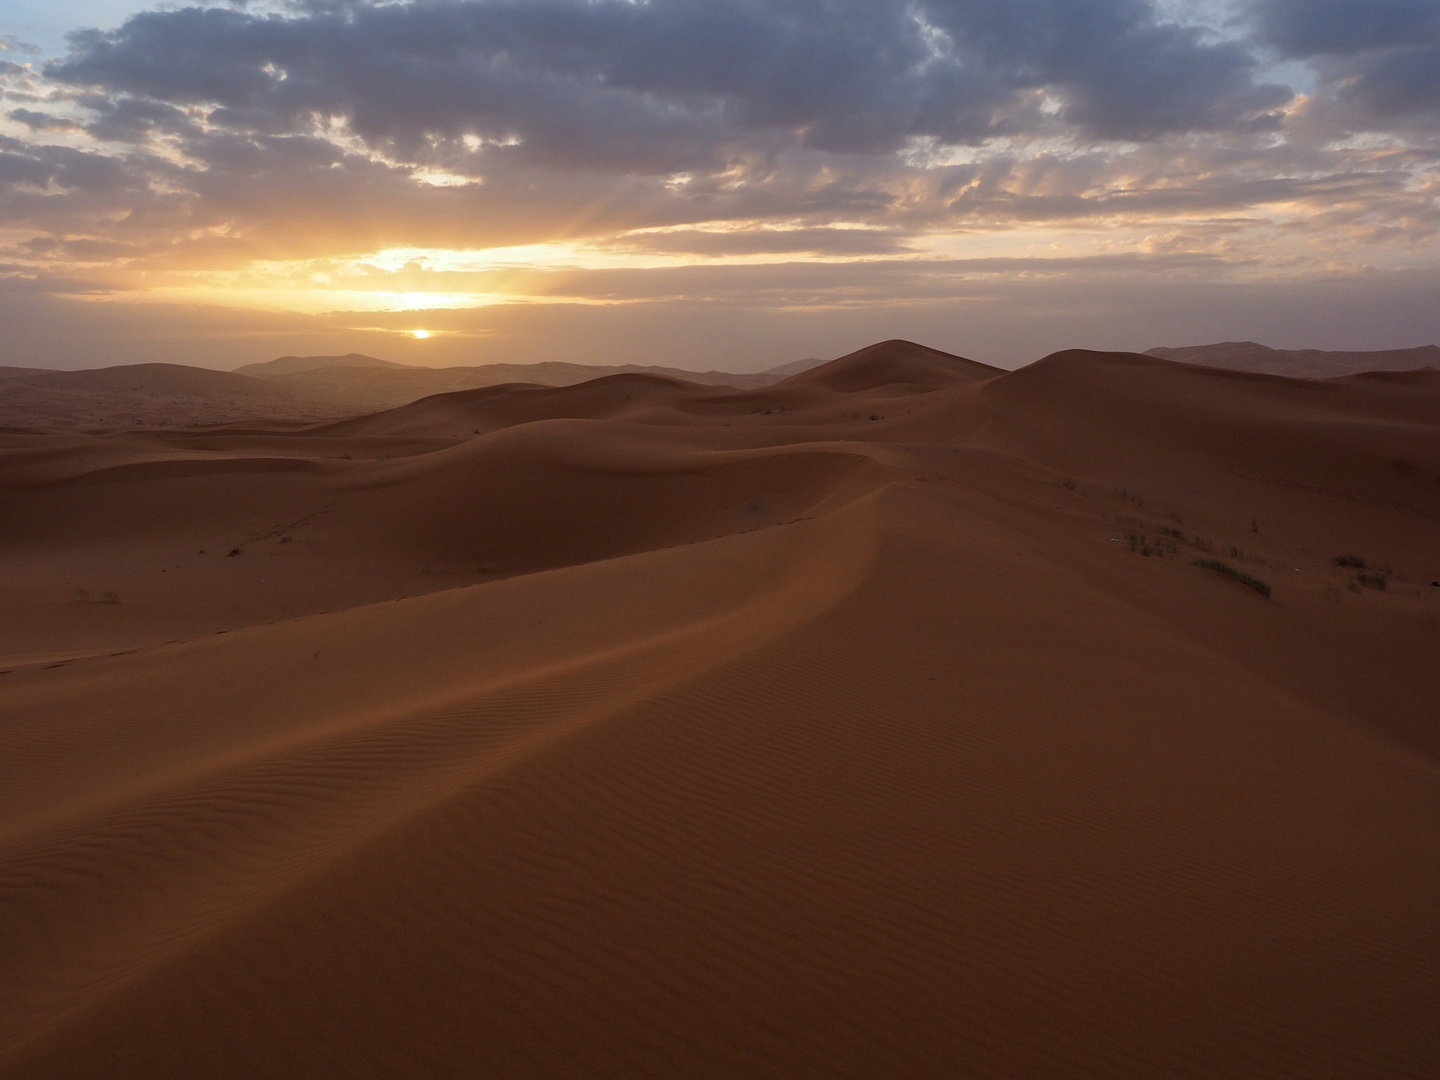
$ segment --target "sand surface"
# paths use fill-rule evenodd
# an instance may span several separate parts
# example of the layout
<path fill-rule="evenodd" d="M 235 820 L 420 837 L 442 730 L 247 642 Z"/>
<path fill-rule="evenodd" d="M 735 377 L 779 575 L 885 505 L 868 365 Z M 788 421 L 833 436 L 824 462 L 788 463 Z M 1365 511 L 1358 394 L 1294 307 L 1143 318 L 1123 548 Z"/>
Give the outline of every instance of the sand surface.
<path fill-rule="evenodd" d="M 1208 370 L 1129 354 L 1061 353 L 1013 373 L 891 341 L 758 390 L 730 390 L 635 373 L 562 388 L 499 386 L 430 398 L 384 413 L 323 423 L 96 431 L 7 429 L 0 444 L 0 1077 L 1433 1077 L 1440 1050 L 1440 578 L 1440 373 L 1372 375 L 1317 382 Z M 1262 593 L 1197 561 L 1215 558 L 1270 587 Z"/>

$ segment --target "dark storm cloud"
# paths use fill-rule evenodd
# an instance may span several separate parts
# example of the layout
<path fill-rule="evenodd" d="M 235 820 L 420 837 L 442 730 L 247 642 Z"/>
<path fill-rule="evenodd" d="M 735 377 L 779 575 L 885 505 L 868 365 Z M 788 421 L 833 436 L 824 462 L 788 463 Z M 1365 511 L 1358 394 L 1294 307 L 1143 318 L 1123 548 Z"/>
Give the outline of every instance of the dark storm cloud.
<path fill-rule="evenodd" d="M 714 167 L 738 151 L 765 153 L 789 144 L 838 153 L 887 153 L 918 136 L 953 145 L 978 143 L 997 134 L 1072 129 L 1102 139 L 1153 139 L 1169 133 L 1246 127 L 1289 99 L 1288 90 L 1255 82 L 1255 61 L 1238 45 L 1204 42 L 1196 31 L 1160 21 L 1146 0 L 654 0 L 646 4 L 576 0 L 476 0 L 402 5 L 320 5 L 283 17 L 221 8 L 144 12 L 112 32 L 89 31 L 73 36 L 71 55 L 45 69 L 50 78 L 114 95 L 210 108 L 210 122 L 241 131 L 314 131 L 342 118 L 351 132 L 398 160 L 463 165 L 496 158 L 563 167 L 659 173 Z M 465 137 L 489 144 L 479 155 L 465 153 Z M 1048 110 L 1036 108 L 1042 90 L 1054 98 Z"/>
<path fill-rule="evenodd" d="M 1435 0 L 1259 0 L 1251 7 L 1260 40 L 1286 58 L 1313 61 L 1325 89 L 1359 116 L 1381 124 L 1388 119 L 1424 116 L 1440 119 L 1440 3 Z"/>

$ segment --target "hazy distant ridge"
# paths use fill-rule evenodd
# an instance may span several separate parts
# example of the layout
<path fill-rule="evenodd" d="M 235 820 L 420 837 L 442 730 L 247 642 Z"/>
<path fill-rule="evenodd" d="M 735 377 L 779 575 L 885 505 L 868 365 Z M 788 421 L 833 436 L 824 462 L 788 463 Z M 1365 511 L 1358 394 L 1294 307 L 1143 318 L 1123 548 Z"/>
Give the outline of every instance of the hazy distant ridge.
<path fill-rule="evenodd" d="M 570 363 L 500 364 L 432 369 L 410 366 L 354 353 L 330 356 L 286 356 L 228 371 L 164 363 L 129 365 L 74 371 L 0 366 L 0 428 L 105 430 L 120 426 L 208 426 L 271 420 L 305 424 L 393 408 L 430 396 L 507 384 L 567 387 L 612 374 L 643 374 L 700 385 L 750 390 L 770 386 L 792 374 L 825 363 L 819 360 L 800 360 L 763 373 L 694 372 L 665 367 L 603 366 Z"/>
<path fill-rule="evenodd" d="M 1216 368 L 1303 378 L 1331 378 L 1371 371 L 1403 371 L 1429 367 L 1440 369 L 1440 347 L 1430 345 L 1408 349 L 1371 351 L 1278 350 L 1254 342 L 1245 341 L 1176 348 L 1157 347 L 1147 350 L 1146 354 L 1163 359 Z"/>
<path fill-rule="evenodd" d="M 335 367 L 408 369 L 409 366 L 379 359 L 363 354 L 351 353 L 342 355 L 283 356 L 271 361 L 249 364 L 234 369 L 234 373 L 259 378 L 273 378 Z"/>
<path fill-rule="evenodd" d="M 550 361 L 531 364 L 495 364 L 430 368 L 398 364 L 359 354 L 339 356 L 285 356 L 272 361 L 239 367 L 235 373 L 283 385 L 299 393 L 317 396 L 348 407 L 370 409 L 394 407 L 429 395 L 514 383 L 567 386 L 614 374 L 646 374 L 704 385 L 754 389 L 772 384 L 789 375 L 824 362 L 819 360 L 802 360 L 762 373 L 697 372 L 661 366 L 615 365 L 606 366 Z"/>

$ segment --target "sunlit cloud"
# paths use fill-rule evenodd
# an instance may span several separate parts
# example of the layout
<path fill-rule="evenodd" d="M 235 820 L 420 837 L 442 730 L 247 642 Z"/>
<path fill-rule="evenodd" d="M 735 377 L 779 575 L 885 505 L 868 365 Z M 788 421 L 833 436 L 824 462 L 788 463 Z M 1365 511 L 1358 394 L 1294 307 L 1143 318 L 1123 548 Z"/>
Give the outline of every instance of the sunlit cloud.
<path fill-rule="evenodd" d="M 784 311 L 953 297 L 959 281 L 1054 282 L 1099 275 L 1108 282 L 1315 282 L 1329 275 L 1428 270 L 1440 264 L 1440 28 L 1431 5 L 1309 0 L 846 0 L 822 9 L 776 3 L 580 0 L 303 3 L 144 9 L 102 31 L 78 27 L 63 56 L 0 50 L 0 287 L 132 306 L 162 303 L 313 315 L 715 302 L 717 280 L 727 302 Z M 415 316 L 386 332 L 417 341 Z"/>

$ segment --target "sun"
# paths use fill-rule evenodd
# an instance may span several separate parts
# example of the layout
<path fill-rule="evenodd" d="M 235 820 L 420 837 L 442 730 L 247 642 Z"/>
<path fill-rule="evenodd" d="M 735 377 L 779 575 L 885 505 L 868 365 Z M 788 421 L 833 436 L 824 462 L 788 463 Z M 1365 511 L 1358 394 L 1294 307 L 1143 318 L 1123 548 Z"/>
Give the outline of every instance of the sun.
<path fill-rule="evenodd" d="M 431 335 L 429 331 L 424 329 L 418 329 L 410 331 L 412 337 L 418 340 L 428 339 Z"/>

